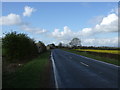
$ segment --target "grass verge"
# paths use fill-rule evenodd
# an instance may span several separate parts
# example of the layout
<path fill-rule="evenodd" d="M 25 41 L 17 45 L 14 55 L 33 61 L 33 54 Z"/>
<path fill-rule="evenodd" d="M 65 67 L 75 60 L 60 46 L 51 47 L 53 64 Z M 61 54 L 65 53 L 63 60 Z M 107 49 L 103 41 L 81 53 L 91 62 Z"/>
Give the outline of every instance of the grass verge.
<path fill-rule="evenodd" d="M 15 72 L 10 74 L 4 75 L 3 73 L 3 88 L 48 88 L 49 86 L 50 72 L 49 68 L 50 70 L 50 62 L 49 60 L 50 52 L 46 52 L 42 54 L 38 57 L 31 61 L 30 61 L 24 65 Z"/>
<path fill-rule="evenodd" d="M 87 57 L 92 58 L 97 60 L 102 61 L 113 64 L 118 65 L 120 66 L 120 61 L 115 59 L 112 59 L 107 57 L 103 57 L 91 54 L 90 54 L 86 52 L 79 52 L 75 50 L 65 49 L 65 48 L 61 50 L 63 50 L 73 53 Z"/>

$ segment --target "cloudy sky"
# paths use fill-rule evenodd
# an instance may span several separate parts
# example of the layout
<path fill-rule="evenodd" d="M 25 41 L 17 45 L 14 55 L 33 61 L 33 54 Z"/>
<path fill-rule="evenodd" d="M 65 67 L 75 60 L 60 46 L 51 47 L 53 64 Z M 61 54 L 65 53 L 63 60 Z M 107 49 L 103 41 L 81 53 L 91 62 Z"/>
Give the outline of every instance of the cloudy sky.
<path fill-rule="evenodd" d="M 65 44 L 69 43 L 72 38 L 77 37 L 81 39 L 82 45 L 91 46 L 117 46 L 118 44 L 118 3 L 116 2 L 89 2 L 74 2 L 76 3 L 70 2 L 57 2 L 59 3 L 51 2 L 47 3 L 39 2 L 33 3 L 32 1 L 31 3 L 25 2 L 19 2 L 15 3 L 11 2 L 7 3 L 8 2 L 4 2 L 3 4 L 2 2 L 2 16 L 0 16 L 0 24 L 2 27 L 2 33 L 8 33 L 6 32 L 16 31 L 19 33 L 25 33 L 32 38 L 33 38 L 37 41 L 43 41 L 46 45 L 52 43 L 56 44 L 56 45 L 60 42 L 65 43 Z"/>

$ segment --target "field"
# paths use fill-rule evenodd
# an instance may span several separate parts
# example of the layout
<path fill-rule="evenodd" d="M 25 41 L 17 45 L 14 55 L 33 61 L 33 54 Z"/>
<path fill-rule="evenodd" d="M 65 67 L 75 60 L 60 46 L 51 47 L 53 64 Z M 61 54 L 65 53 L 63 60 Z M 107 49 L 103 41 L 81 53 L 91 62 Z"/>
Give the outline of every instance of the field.
<path fill-rule="evenodd" d="M 95 52 L 102 53 L 107 53 L 116 54 L 120 54 L 120 50 L 101 50 L 89 49 L 76 49 L 74 50 L 83 51 Z"/>
<path fill-rule="evenodd" d="M 103 54 L 105 53 L 100 53 L 96 52 L 98 53 L 94 52 L 83 52 L 85 51 L 79 52 L 78 50 L 72 49 L 67 49 L 63 48 L 62 50 L 63 50 L 74 53 L 80 55 L 84 56 L 95 59 L 101 61 L 113 64 L 118 65 L 120 66 L 120 61 L 118 59 L 118 54 L 113 54 L 109 53 Z M 89 48 L 89 50 L 90 50 L 90 49 Z"/>

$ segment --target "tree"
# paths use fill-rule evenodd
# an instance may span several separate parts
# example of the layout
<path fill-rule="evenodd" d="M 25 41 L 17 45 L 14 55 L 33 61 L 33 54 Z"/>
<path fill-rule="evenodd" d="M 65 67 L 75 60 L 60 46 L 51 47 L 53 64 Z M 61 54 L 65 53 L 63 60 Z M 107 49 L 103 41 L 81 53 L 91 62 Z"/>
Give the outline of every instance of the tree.
<path fill-rule="evenodd" d="M 55 44 L 54 43 L 50 44 L 54 47 L 55 47 Z"/>
<path fill-rule="evenodd" d="M 59 49 L 60 48 L 63 46 L 61 42 L 58 44 Z"/>
<path fill-rule="evenodd" d="M 13 32 L 5 34 L 5 36 L 6 37 L 2 38 L 2 44 L 5 51 L 5 55 L 7 59 L 12 60 L 22 60 L 30 58 L 34 56 L 35 55 L 37 55 L 37 47 L 34 40 L 30 38 L 25 34 L 21 33 L 17 34 L 16 32 Z"/>
<path fill-rule="evenodd" d="M 48 44 L 47 47 L 48 51 L 50 49 L 54 49 L 56 47 L 55 44 L 51 43 L 53 44 Z"/>
<path fill-rule="evenodd" d="M 81 46 L 81 42 L 79 38 L 73 38 L 69 44 L 73 47 Z"/>
<path fill-rule="evenodd" d="M 46 51 L 46 47 L 44 43 L 41 41 L 40 40 L 37 44 L 38 49 L 38 53 L 40 53 Z"/>

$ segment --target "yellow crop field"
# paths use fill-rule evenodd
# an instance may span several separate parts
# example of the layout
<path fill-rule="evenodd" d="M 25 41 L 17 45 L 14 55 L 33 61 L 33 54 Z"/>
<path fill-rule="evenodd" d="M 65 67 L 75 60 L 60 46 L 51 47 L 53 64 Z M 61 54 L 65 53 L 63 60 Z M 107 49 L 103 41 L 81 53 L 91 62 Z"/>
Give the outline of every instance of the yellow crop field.
<path fill-rule="evenodd" d="M 106 53 L 119 54 L 120 54 L 120 50 L 101 50 L 89 49 L 76 49 L 74 50 L 83 51 L 88 51 L 93 52 Z"/>

